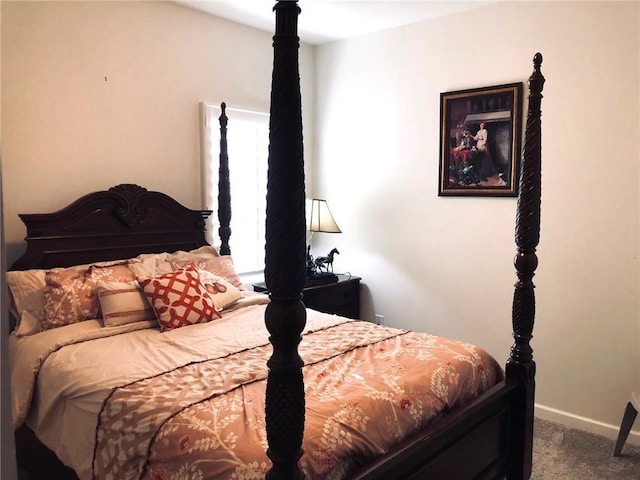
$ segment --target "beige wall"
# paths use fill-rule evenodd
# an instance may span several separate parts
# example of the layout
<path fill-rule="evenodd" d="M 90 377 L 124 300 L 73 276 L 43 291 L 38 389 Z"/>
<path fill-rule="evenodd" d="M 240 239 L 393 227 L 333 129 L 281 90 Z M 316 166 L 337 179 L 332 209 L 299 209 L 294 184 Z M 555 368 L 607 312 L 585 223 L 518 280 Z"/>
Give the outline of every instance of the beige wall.
<path fill-rule="evenodd" d="M 364 309 L 365 315 L 383 314 L 387 324 L 461 338 L 483 345 L 499 359 L 507 359 L 511 344 L 510 309 L 515 273 L 512 265 L 515 198 L 441 198 L 437 196 L 439 145 L 439 92 L 524 81 L 530 76 L 534 52 L 544 54 L 543 73 L 547 76 L 543 104 L 543 186 L 542 229 L 537 276 L 537 322 L 532 343 L 538 367 L 537 386 L 538 414 L 614 435 L 631 391 L 639 388 L 639 130 L 639 4 L 635 2 L 501 2 L 467 12 L 319 47 L 317 55 L 315 190 L 328 201 L 344 234 L 315 236 L 320 251 L 339 246 L 334 268 L 362 276 L 370 295 Z"/>
<path fill-rule="evenodd" d="M 200 170 L 198 126 L 198 102 L 203 101 L 268 112 L 273 60 L 271 34 L 220 19 L 168 2 L 57 2 L 5 2 L 2 61 L 3 71 L 2 122 L 5 126 L 3 148 L 6 237 L 12 262 L 23 249 L 24 228 L 16 214 L 42 212 L 63 207 L 79 195 L 125 182 L 168 193 L 191 208 L 200 208 Z M 303 45 L 301 55 L 306 134 L 312 130 L 311 90 L 313 79 L 313 48 Z M 312 152 L 312 136 L 305 136 L 307 152 Z"/>
<path fill-rule="evenodd" d="M 190 208 L 201 207 L 200 186 L 198 102 L 226 103 L 236 108 L 269 111 L 272 63 L 272 35 L 166 2 L 2 2 L 1 33 L 2 88 L 1 95 L 2 148 L 3 222 L 9 264 L 24 251 L 25 230 L 17 214 L 55 211 L 86 192 L 105 189 L 120 183 L 134 183 L 170 194 Z M 302 44 L 300 56 L 307 160 L 310 164 L 313 147 L 313 48 Z M 2 372 L 2 479 L 14 479 L 11 456 L 10 406 L 6 399 L 8 379 Z M 9 325 L 5 314 L 0 325 L 4 341 Z"/>
<path fill-rule="evenodd" d="M 11 411 L 11 399 L 10 390 L 4 387 L 9 381 L 10 377 L 7 350 L 7 332 L 5 320 L 8 314 L 8 294 L 4 274 L 6 267 L 6 250 L 4 246 L 4 231 L 2 219 L 0 221 L 0 272 L 1 276 L 0 283 L 2 290 L 0 294 L 0 329 L 0 383 L 3 387 L 0 396 L 0 478 L 13 479 L 17 478 Z M 2 140 L 2 126 L 0 117 L 0 211 L 2 211 L 2 190 L 1 186 L 2 170 L 1 150 Z M 2 6 L 3 2 L 0 2 L 0 52 L 2 49 Z M 2 70 L 0 61 L 0 98 L 2 90 Z"/>

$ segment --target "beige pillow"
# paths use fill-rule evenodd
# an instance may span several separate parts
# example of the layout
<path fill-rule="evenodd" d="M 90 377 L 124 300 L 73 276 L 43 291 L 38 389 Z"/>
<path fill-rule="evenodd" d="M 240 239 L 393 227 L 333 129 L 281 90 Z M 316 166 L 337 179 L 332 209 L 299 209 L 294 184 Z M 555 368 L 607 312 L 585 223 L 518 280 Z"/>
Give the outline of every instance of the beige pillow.
<path fill-rule="evenodd" d="M 217 247 L 207 245 L 188 251 L 178 251 L 171 253 L 167 254 L 167 261 L 192 260 L 195 258 L 201 258 L 199 259 L 219 257 L 219 253 Z"/>
<path fill-rule="evenodd" d="M 10 293 L 11 301 L 10 310 L 19 325 L 25 312 L 38 319 L 40 318 L 44 302 L 45 276 L 46 270 L 34 270 L 14 271 L 7 271 L 6 277 Z"/>
<path fill-rule="evenodd" d="M 201 282 L 212 299 L 217 310 L 221 311 L 227 307 L 237 302 L 242 296 L 241 291 L 224 278 L 211 273 L 205 270 L 197 269 Z"/>
<path fill-rule="evenodd" d="M 184 268 L 190 264 L 195 262 L 197 268 L 208 271 L 224 278 L 230 282 L 238 289 L 242 291 L 246 290 L 235 270 L 231 256 L 220 256 L 216 247 L 206 245 L 190 251 L 177 251 L 172 253 L 150 254 L 142 254 L 135 258 L 129 261 L 129 267 L 137 277 L 143 276 L 148 277 L 154 277 Z"/>
<path fill-rule="evenodd" d="M 153 277 L 172 272 L 173 270 L 170 263 L 166 261 L 167 253 L 162 253 L 158 254 L 142 254 L 133 259 L 129 260 L 128 265 L 130 269 L 134 274 L 136 278 L 142 276 L 149 277 Z"/>
<path fill-rule="evenodd" d="M 104 326 L 117 326 L 144 320 L 152 320 L 156 318 L 154 311 L 137 281 L 123 282 L 110 282 L 99 280 L 97 282 L 97 289 L 102 315 Z"/>
<path fill-rule="evenodd" d="M 35 334 L 41 332 L 40 320 L 40 316 L 36 317 L 25 309 L 22 313 L 20 320 L 17 325 L 13 332 L 15 336 L 26 336 Z"/>
<path fill-rule="evenodd" d="M 203 257 L 194 256 L 190 259 L 173 259 L 170 255 L 167 259 L 172 266 L 174 270 L 186 267 L 190 263 L 194 263 L 199 270 L 204 270 L 221 277 L 225 278 L 239 290 L 246 290 L 235 270 L 231 256 Z"/>

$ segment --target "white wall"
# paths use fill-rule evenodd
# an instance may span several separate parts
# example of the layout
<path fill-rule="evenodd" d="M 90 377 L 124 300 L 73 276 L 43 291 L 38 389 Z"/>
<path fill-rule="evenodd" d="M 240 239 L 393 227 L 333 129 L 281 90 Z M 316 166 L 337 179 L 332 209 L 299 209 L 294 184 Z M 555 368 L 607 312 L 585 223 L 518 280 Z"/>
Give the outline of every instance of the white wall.
<path fill-rule="evenodd" d="M 273 54 L 271 34 L 224 20 L 169 2 L 4 2 L 2 55 L 3 69 L 2 116 L 5 127 L 3 151 L 6 237 L 12 262 L 24 249 L 22 240 L 26 232 L 17 214 L 43 212 L 61 208 L 81 194 L 126 182 L 168 193 L 192 209 L 201 207 L 198 118 L 198 102 L 219 103 L 226 100 L 227 106 L 262 111 L 269 111 Z M 312 121 L 313 47 L 303 45 L 300 53 L 307 159 L 312 154 Z"/>
<path fill-rule="evenodd" d="M 372 319 L 374 313 L 384 314 L 387 324 L 465 339 L 484 346 L 499 359 L 507 359 L 511 343 L 511 301 L 515 276 L 513 265 L 515 198 L 441 198 L 437 196 L 439 145 L 439 93 L 527 80 L 532 70 L 532 56 L 539 50 L 545 58 L 541 69 L 548 79 L 543 92 L 543 186 L 542 229 L 537 276 L 537 321 L 532 344 L 538 367 L 537 390 L 538 413 L 614 436 L 631 391 L 639 388 L 639 152 L 639 4 L 635 2 L 501 2 L 471 11 L 319 47 L 317 57 L 315 191 L 329 202 L 343 235 L 315 235 L 317 251 L 340 247 L 334 265 L 336 271 L 349 271 L 362 277 L 367 288 L 363 314 Z"/>

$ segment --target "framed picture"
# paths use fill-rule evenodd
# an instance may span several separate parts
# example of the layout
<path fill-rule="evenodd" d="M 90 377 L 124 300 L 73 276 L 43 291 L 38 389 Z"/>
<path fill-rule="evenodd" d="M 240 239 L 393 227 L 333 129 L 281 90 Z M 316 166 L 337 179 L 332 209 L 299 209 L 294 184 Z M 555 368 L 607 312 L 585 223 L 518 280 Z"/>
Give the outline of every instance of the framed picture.
<path fill-rule="evenodd" d="M 489 87 L 440 93 L 440 109 L 441 113 L 440 136 L 439 196 L 517 196 L 520 165 L 523 83 L 514 83 Z"/>

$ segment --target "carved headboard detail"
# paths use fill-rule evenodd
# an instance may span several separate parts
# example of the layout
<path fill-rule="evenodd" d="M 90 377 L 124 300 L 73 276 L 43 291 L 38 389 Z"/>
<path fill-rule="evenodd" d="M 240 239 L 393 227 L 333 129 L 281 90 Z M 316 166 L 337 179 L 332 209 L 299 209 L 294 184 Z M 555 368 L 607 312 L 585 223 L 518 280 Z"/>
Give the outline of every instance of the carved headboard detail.
<path fill-rule="evenodd" d="M 190 250 L 207 244 L 205 239 L 206 219 L 211 214 L 211 210 L 191 210 L 164 193 L 150 191 L 135 184 L 121 184 L 104 191 L 94 192 L 81 197 L 64 208 L 52 213 L 19 215 L 27 228 L 27 250 L 10 268 L 14 270 L 60 267 L 103 261 L 131 258 L 143 253 L 159 253 L 165 251 Z"/>

